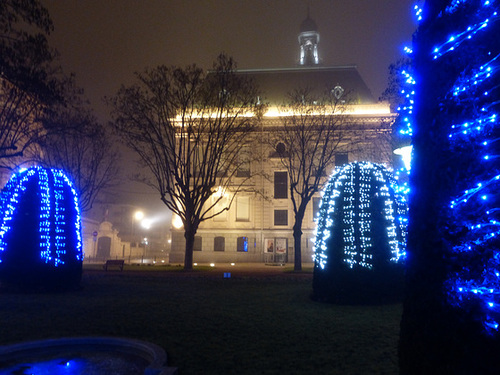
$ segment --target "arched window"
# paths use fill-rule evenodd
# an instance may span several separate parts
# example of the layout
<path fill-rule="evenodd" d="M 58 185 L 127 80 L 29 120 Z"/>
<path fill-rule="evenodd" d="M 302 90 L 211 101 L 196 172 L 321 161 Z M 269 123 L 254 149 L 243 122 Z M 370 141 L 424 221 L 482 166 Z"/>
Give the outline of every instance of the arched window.
<path fill-rule="evenodd" d="M 238 237 L 237 240 L 237 251 L 240 252 L 247 252 L 248 250 L 248 237 Z"/>
<path fill-rule="evenodd" d="M 225 251 L 225 238 L 221 236 L 219 236 L 214 238 L 214 251 Z"/>

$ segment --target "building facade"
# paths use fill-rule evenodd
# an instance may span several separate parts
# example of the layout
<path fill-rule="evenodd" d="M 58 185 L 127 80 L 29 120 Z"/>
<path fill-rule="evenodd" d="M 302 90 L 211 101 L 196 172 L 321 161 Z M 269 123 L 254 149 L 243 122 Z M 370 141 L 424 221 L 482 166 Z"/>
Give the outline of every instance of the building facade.
<path fill-rule="evenodd" d="M 232 202 L 229 209 L 221 214 L 201 223 L 195 239 L 194 252 L 194 261 L 201 263 L 264 262 L 280 264 L 293 261 L 295 249 L 293 237 L 294 211 L 290 197 L 288 173 L 281 160 L 283 143 L 273 137 L 288 115 L 286 105 L 288 94 L 294 90 L 307 88 L 308 92 L 318 95 L 329 92 L 342 102 L 345 98 L 344 111 L 338 114 L 348 126 L 333 163 L 322 179 L 325 183 L 335 166 L 354 161 L 370 161 L 389 165 L 391 161 L 391 127 L 396 115 L 391 113 L 389 104 L 375 101 L 355 66 L 321 66 L 318 54 L 319 33 L 314 22 L 308 16 L 301 26 L 299 36 L 299 53 L 298 66 L 284 69 L 267 69 L 241 70 L 236 73 L 253 79 L 264 96 L 258 99 L 267 104 L 267 109 L 255 132 L 253 146 L 240 151 L 242 157 L 247 157 L 249 162 L 236 176 L 235 185 L 244 180 L 245 189 L 233 197 L 229 191 L 214 209 L 219 209 Z M 321 193 L 317 192 L 307 207 L 302 227 L 302 262 L 311 262 L 315 227 L 315 217 L 321 201 Z M 172 224 L 170 263 L 183 263 L 185 246 L 184 233 L 180 221 L 173 217 Z"/>

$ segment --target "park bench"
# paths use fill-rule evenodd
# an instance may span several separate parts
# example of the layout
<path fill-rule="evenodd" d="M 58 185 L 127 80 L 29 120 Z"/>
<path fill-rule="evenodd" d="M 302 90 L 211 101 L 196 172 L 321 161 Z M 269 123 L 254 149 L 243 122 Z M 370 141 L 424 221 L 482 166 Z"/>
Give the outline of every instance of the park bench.
<path fill-rule="evenodd" d="M 116 259 L 112 260 L 106 260 L 106 262 L 103 267 L 106 272 L 110 266 L 113 267 L 119 267 L 120 271 L 123 271 L 124 261 L 123 259 Z"/>

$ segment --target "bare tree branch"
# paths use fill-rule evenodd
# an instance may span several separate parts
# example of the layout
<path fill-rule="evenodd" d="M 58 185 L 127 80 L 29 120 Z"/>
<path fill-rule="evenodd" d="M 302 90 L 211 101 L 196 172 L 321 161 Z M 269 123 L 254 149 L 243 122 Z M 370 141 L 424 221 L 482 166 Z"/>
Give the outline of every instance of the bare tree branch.
<path fill-rule="evenodd" d="M 295 252 L 295 270 L 301 270 L 301 246 L 302 224 L 307 206 L 313 197 L 322 187 L 327 175 L 335 165 L 335 155 L 340 152 L 347 152 L 352 143 L 348 136 L 352 131 L 353 124 L 345 113 L 347 106 L 346 97 L 336 97 L 333 92 L 328 91 L 321 97 L 315 97 L 309 88 L 300 88 L 289 94 L 289 102 L 281 107 L 281 116 L 282 120 L 280 126 L 270 132 L 269 141 L 272 147 L 281 144 L 276 150 L 282 166 L 288 173 L 290 197 L 293 207 L 295 218 L 293 229 Z"/>
<path fill-rule="evenodd" d="M 77 106 L 77 107 L 60 108 L 54 111 L 51 116 L 45 119 L 45 127 L 49 130 L 39 142 L 42 150 L 41 157 L 36 161 L 45 166 L 63 169 L 71 178 L 79 194 L 80 207 L 82 211 L 90 210 L 99 193 L 115 184 L 115 179 L 118 173 L 117 163 L 119 157 L 110 134 L 106 130 L 95 118 L 87 108 Z"/>
<path fill-rule="evenodd" d="M 231 191 L 234 195 L 241 190 L 242 184 L 235 185 L 234 177 L 238 169 L 238 154 L 240 149 L 251 142 L 253 129 L 258 120 L 256 99 L 258 95 L 253 84 L 243 77 L 234 74 L 235 64 L 232 59 L 220 54 L 210 74 L 206 74 L 194 65 L 183 68 L 160 66 L 136 75 L 138 83 L 129 87 L 122 87 L 116 96 L 107 100 L 113 110 L 114 126 L 118 134 L 129 147 L 136 152 L 150 175 L 142 173 L 140 179 L 157 190 L 163 203 L 181 218 L 184 225 L 186 244 L 185 268 L 192 268 L 194 237 L 200 223 L 213 217 L 229 208 L 225 207 L 215 210 L 222 198 L 216 191 Z"/>

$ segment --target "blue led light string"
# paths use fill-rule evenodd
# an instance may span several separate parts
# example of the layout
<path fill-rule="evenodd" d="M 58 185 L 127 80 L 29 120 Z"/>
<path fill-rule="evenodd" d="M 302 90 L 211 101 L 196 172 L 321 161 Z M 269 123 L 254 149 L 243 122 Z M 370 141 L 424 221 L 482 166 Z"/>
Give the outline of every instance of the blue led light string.
<path fill-rule="evenodd" d="M 494 1 L 483 1 L 477 8 L 473 9 L 476 12 L 478 20 L 472 24 L 467 26 L 463 31 L 458 32 L 454 35 L 450 36 L 447 40 L 440 45 L 434 48 L 433 53 L 433 58 L 437 59 L 442 56 L 453 51 L 461 46 L 462 43 L 471 41 L 476 35 L 487 28 L 493 22 L 497 22 L 499 16 L 497 6 L 493 6 Z M 467 1 L 457 1 L 446 9 L 448 14 L 453 13 L 466 6 L 474 6 L 473 2 Z"/>
<path fill-rule="evenodd" d="M 404 78 L 403 87 L 401 91 L 401 94 L 405 101 L 399 108 L 398 106 L 398 111 L 403 119 L 404 127 L 398 130 L 401 135 L 411 137 L 413 133 L 412 120 L 412 116 L 414 107 L 414 103 L 415 91 L 414 86 L 416 82 L 412 74 L 408 70 L 404 70 L 400 72 Z M 408 55 L 411 55 L 411 50 L 405 49 Z"/>
<path fill-rule="evenodd" d="M 410 192 L 409 177 L 411 166 L 405 164 L 393 172 L 393 178 L 384 182 L 390 185 L 391 189 L 397 196 L 401 204 L 392 206 L 393 214 L 397 223 L 393 228 L 388 229 L 391 237 L 394 229 L 398 234 L 391 244 L 392 254 L 395 261 L 406 256 L 406 244 L 408 220 L 407 215 L 407 197 Z M 412 72 L 413 66 L 409 66 L 400 72 L 401 76 L 403 77 L 400 95 L 404 102 L 396 109 L 403 122 L 397 130 L 400 138 L 400 142 L 404 147 L 400 150 L 407 149 L 400 154 L 404 158 L 404 152 L 411 152 L 411 138 L 413 134 L 413 121 L 416 91 L 415 90 L 416 81 Z M 422 9 L 415 5 L 415 10 L 418 21 L 422 20 Z M 413 50 L 409 47 L 405 47 L 404 50 L 407 56 L 411 59 L 413 58 Z M 384 178 L 380 174 L 378 178 Z M 401 240 L 396 239 L 401 237 Z"/>
<path fill-rule="evenodd" d="M 416 94 L 415 89 L 416 81 L 412 72 L 412 66 L 407 67 L 399 73 L 403 77 L 400 95 L 404 102 L 396 109 L 403 124 L 399 124 L 397 130 L 399 141 L 401 148 L 395 152 L 400 154 L 403 159 L 404 165 L 394 171 L 394 176 L 395 182 L 392 187 L 396 189 L 396 193 L 404 197 L 408 195 L 410 191 L 409 180 L 409 175 L 411 166 L 405 160 L 405 153 L 411 152 L 411 138 L 413 134 L 413 122 L 415 99 Z M 409 59 L 412 59 L 413 51 L 410 47 L 405 47 L 404 50 Z M 421 19 L 422 10 L 416 6 L 417 18 Z M 401 221 L 400 226 L 406 227 L 406 221 Z"/>
<path fill-rule="evenodd" d="M 450 5 L 446 8 L 446 13 L 451 14 L 462 8 L 472 2 L 471 0 L 453 0 Z M 483 1 L 479 1 L 481 9 L 483 7 L 488 7 L 494 3 L 495 3 L 495 0 L 481 0 Z"/>
<path fill-rule="evenodd" d="M 65 220 L 66 216 L 64 205 L 63 188 L 64 190 L 64 181 L 59 174 L 54 171 L 51 171 L 53 180 L 54 204 L 54 226 L 55 236 L 54 234 L 55 242 L 55 266 L 57 266 L 61 263 L 65 263 L 61 259 L 66 253 L 66 245 L 65 228 L 66 224 Z"/>
<path fill-rule="evenodd" d="M 402 255 L 403 251 L 399 246 L 404 244 L 398 242 L 397 235 L 397 228 L 396 223 L 401 221 L 397 220 L 396 219 L 395 213 L 399 213 L 395 207 L 394 199 L 391 197 L 390 190 L 394 185 L 388 178 L 388 177 L 383 174 L 381 169 L 377 169 L 374 176 L 379 183 L 378 185 L 378 194 L 384 198 L 384 205 L 383 210 L 385 219 L 388 224 L 386 228 L 389 245 L 391 253 L 391 257 L 390 261 L 397 262 Z M 406 228 L 402 228 L 404 232 L 406 232 Z"/>
<path fill-rule="evenodd" d="M 36 168 L 38 176 L 38 188 L 40 192 L 41 199 L 40 204 L 40 218 L 39 222 L 40 244 L 40 248 L 41 250 L 40 255 L 45 262 L 48 263 L 52 261 L 51 231 L 52 203 L 52 199 L 49 186 L 49 177 L 46 170 L 41 168 Z"/>
<path fill-rule="evenodd" d="M 325 269 L 328 260 L 327 247 L 327 241 L 331 235 L 331 229 L 334 223 L 332 217 L 336 209 L 336 203 L 341 194 L 340 191 L 343 186 L 343 181 L 346 177 L 340 178 L 335 178 L 339 175 L 344 176 L 343 171 L 348 167 L 344 167 L 335 170 L 325 187 L 323 194 L 323 198 L 321 202 L 317 220 L 318 224 L 316 228 L 316 233 L 315 250 L 313 253 L 313 260 L 321 269 Z"/>
<path fill-rule="evenodd" d="M 457 0 L 452 2 L 439 17 L 447 17 L 446 24 L 456 24 L 458 31 L 428 53 L 437 62 L 446 57 L 452 61 L 460 61 L 464 69 L 440 103 L 456 120 L 449 124 L 448 139 L 450 150 L 465 160 L 464 170 L 457 169 L 456 191 L 449 203 L 449 230 L 453 238 L 450 255 L 458 271 L 451 272 L 445 286 L 448 293 L 448 301 L 454 306 L 467 309 L 473 305 L 480 306 L 482 313 L 481 320 L 487 332 L 493 333 L 498 331 L 500 320 L 500 214 L 500 163 L 498 142 L 500 138 L 498 119 L 500 88 L 498 75 L 500 55 L 494 33 L 488 34 L 491 26 L 499 23 L 499 8 L 498 1 Z"/>
<path fill-rule="evenodd" d="M 454 96 L 462 95 L 467 96 L 470 88 L 475 86 L 479 86 L 486 81 L 494 77 L 494 76 L 498 71 L 499 68 L 497 60 L 498 60 L 500 55 L 496 55 L 496 56 L 487 62 L 475 69 L 468 75 L 459 78 L 455 84 L 452 90 Z M 483 95 L 488 95 L 488 92 L 484 92 Z M 498 89 L 498 85 L 494 87 Z"/>
<path fill-rule="evenodd" d="M 414 11 L 417 21 L 421 21 L 423 17 L 423 9 L 421 8 L 417 5 L 414 6 Z"/>
<path fill-rule="evenodd" d="M 481 136 L 480 132 L 481 133 L 487 132 L 498 124 L 498 119 L 497 114 L 492 114 L 487 116 L 483 116 L 464 122 L 460 124 L 453 124 L 451 127 L 452 132 L 448 136 L 449 138 L 477 136 Z M 490 141 L 486 140 L 482 141 L 482 145 L 486 146 L 492 142 L 498 141 L 498 138 Z"/>
<path fill-rule="evenodd" d="M 357 252 L 355 230 L 355 201 L 354 178 L 353 173 L 349 173 L 353 169 L 349 166 L 347 167 L 344 175 L 341 175 L 341 179 L 348 180 L 345 183 L 343 198 L 344 203 L 342 204 L 343 216 L 342 214 L 344 226 L 343 230 L 344 246 L 344 256 L 343 260 L 348 263 L 352 267 L 355 263 L 355 259 Z"/>
<path fill-rule="evenodd" d="M 373 186 L 373 170 L 365 164 L 360 165 L 359 198 L 360 200 L 358 209 L 360 217 L 359 223 L 360 233 L 360 240 L 361 242 L 360 247 L 361 251 L 359 263 L 362 266 L 371 269 L 373 266 L 373 252 L 372 223 L 372 214 L 370 208 L 371 203 L 370 194 L 371 187 Z"/>
<path fill-rule="evenodd" d="M 77 245 L 77 250 L 76 255 L 78 260 L 83 260 L 82 239 L 81 234 L 82 230 L 81 223 L 81 213 L 79 204 L 78 195 L 75 188 L 73 184 L 66 175 L 62 171 L 58 170 L 57 171 L 58 176 L 63 179 L 65 183 L 69 188 L 71 193 L 73 206 L 76 212 L 74 226 L 76 231 Z"/>
<path fill-rule="evenodd" d="M 464 42 L 472 39 L 473 35 L 474 36 L 483 29 L 485 29 L 489 25 L 490 19 L 489 17 L 483 21 L 475 25 L 470 26 L 464 31 L 456 35 L 451 37 L 448 41 L 444 43 L 440 46 L 435 48 L 433 52 L 434 54 L 434 59 L 438 58 L 449 52 L 454 51 L 458 47 Z M 497 19 L 497 12 L 495 12 L 490 16 L 496 21 Z"/>
<path fill-rule="evenodd" d="M 396 263 L 404 259 L 406 246 L 406 200 L 397 193 L 395 188 L 396 182 L 385 167 L 367 162 L 350 163 L 334 172 L 325 187 L 321 208 L 320 207 L 313 260 L 320 269 L 325 269 L 329 261 L 329 246 L 334 235 L 331 231 L 339 225 L 334 218 L 341 221 L 341 231 L 334 232 L 342 235 L 343 253 L 342 263 L 351 269 L 359 267 L 373 270 L 374 253 L 373 224 L 374 199 L 380 199 L 382 203 L 382 209 L 387 240 L 391 255 L 388 261 Z"/>
<path fill-rule="evenodd" d="M 40 256 L 45 263 L 57 267 L 66 263 L 67 259 L 67 239 L 68 227 L 66 221 L 68 214 L 66 210 L 66 196 L 69 191 L 71 204 L 75 210 L 74 221 L 69 227 L 74 233 L 69 234 L 76 237 L 76 246 L 75 259 L 79 261 L 83 260 L 81 233 L 81 219 L 77 194 L 72 184 L 62 171 L 53 169 L 49 173 L 43 167 L 33 167 L 14 175 L 9 181 L 3 191 L 1 198 L 3 213 L 0 225 L 0 262 L 2 262 L 2 254 L 8 247 L 7 236 L 12 227 L 12 220 L 27 189 L 27 184 L 35 178 L 40 199 L 39 204 L 38 236 L 39 240 Z"/>
<path fill-rule="evenodd" d="M 2 198 L 2 204 L 3 212 L 2 221 L 0 225 L 0 262 L 2 262 L 2 254 L 6 249 L 7 244 L 5 240 L 7 234 L 11 228 L 12 217 L 18 205 L 20 196 L 25 192 L 27 183 L 31 176 L 32 176 L 37 172 L 34 170 L 28 170 L 13 176 L 9 181 L 4 189 L 4 191 L 1 196 Z"/>

